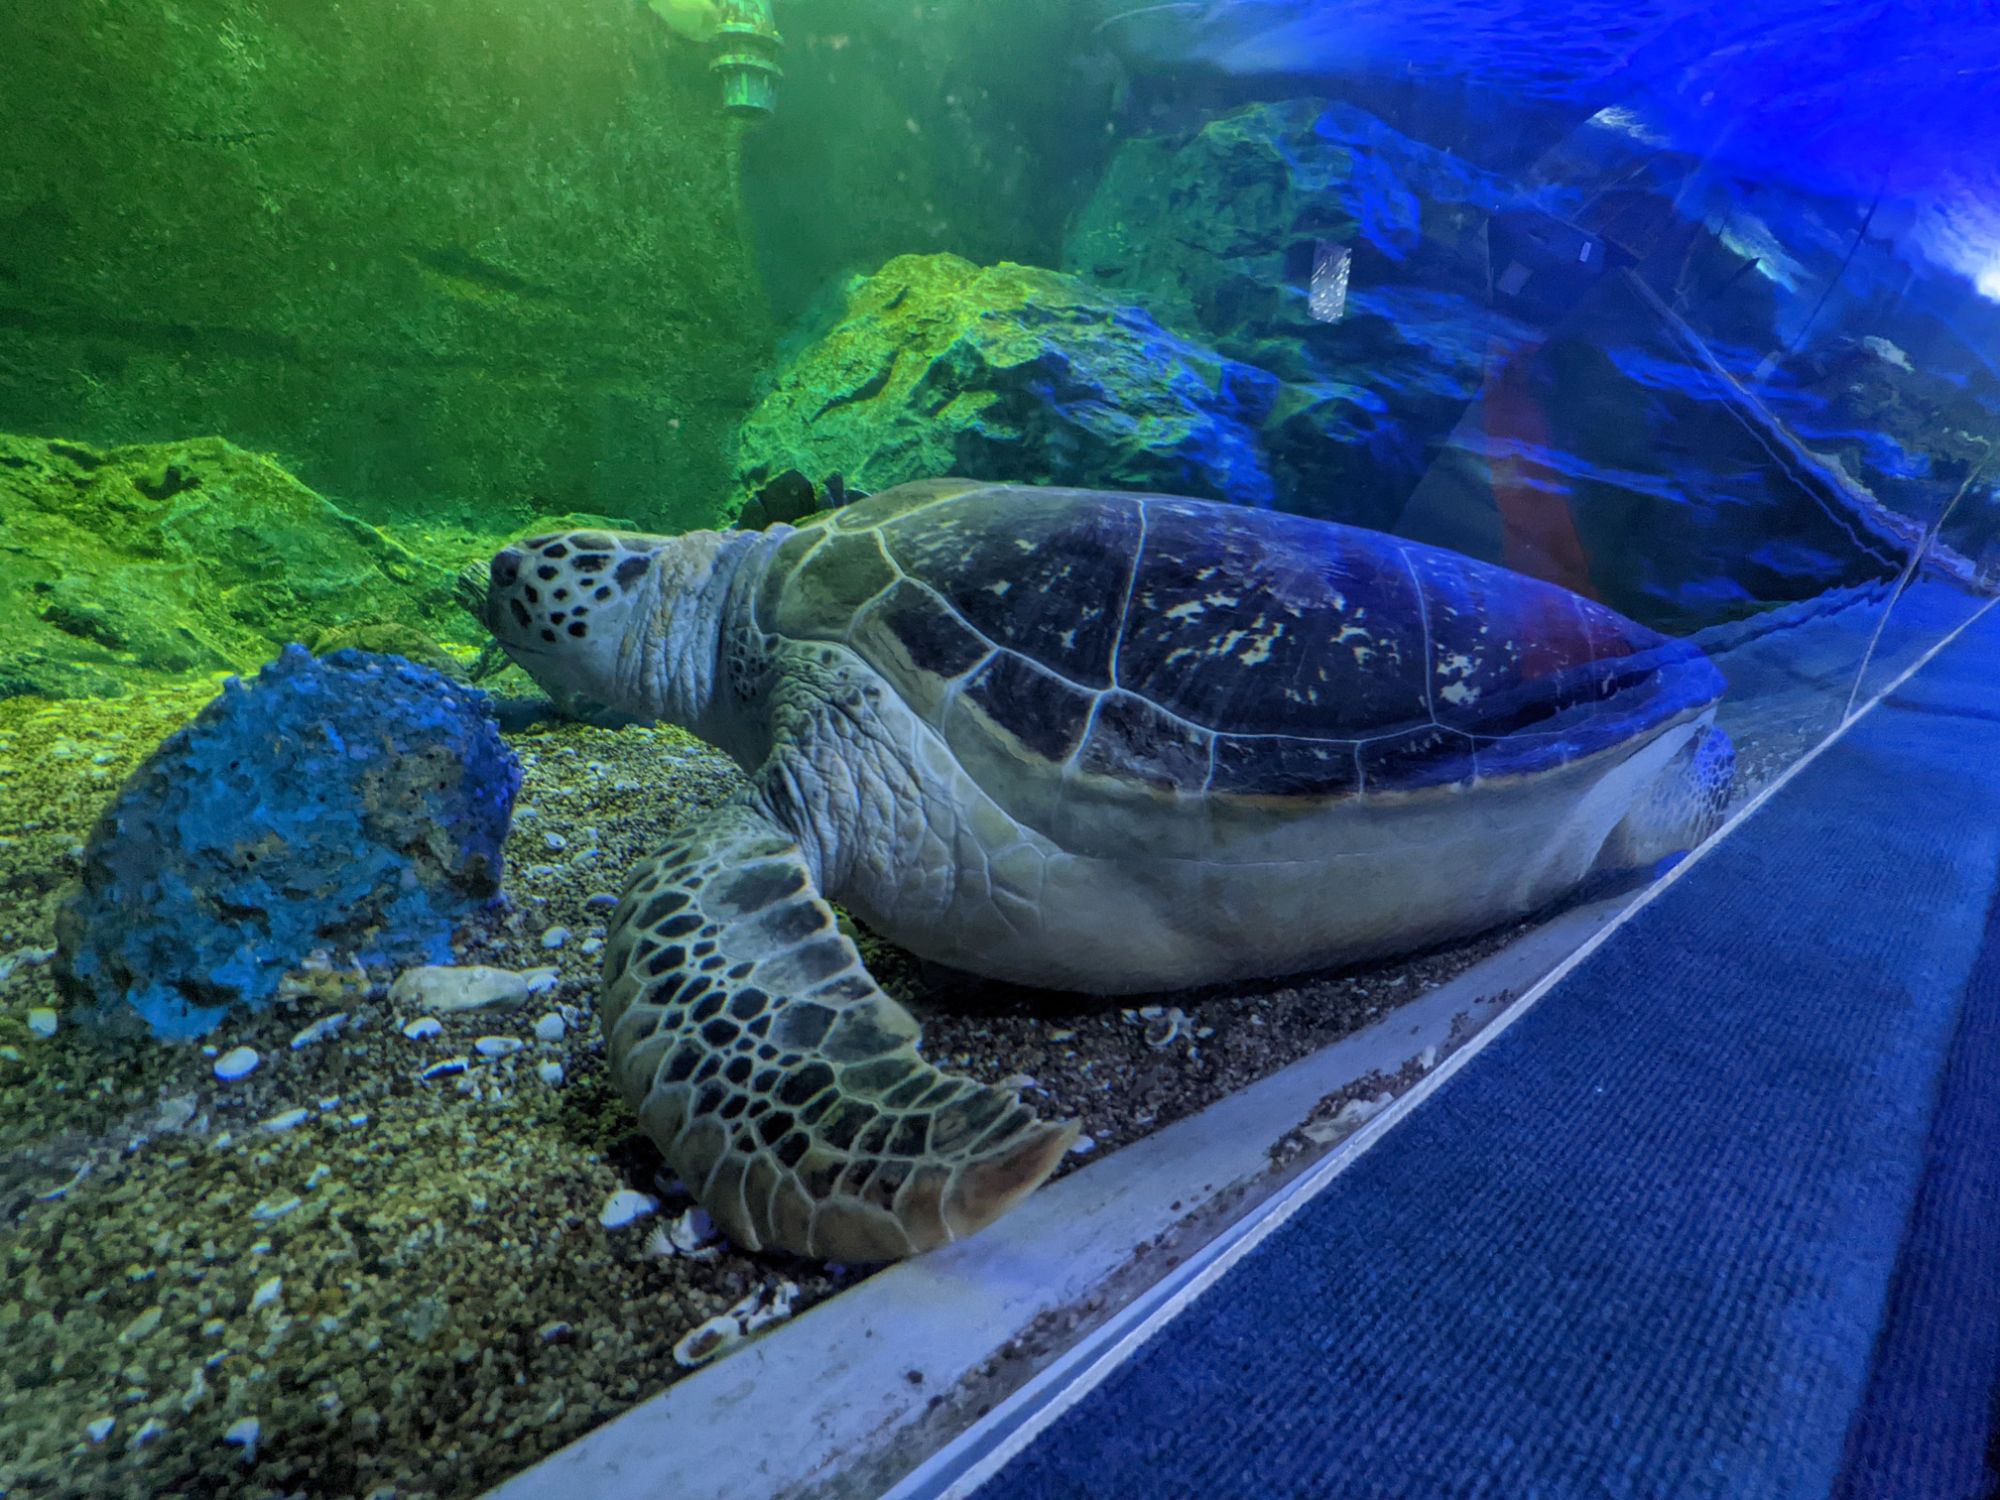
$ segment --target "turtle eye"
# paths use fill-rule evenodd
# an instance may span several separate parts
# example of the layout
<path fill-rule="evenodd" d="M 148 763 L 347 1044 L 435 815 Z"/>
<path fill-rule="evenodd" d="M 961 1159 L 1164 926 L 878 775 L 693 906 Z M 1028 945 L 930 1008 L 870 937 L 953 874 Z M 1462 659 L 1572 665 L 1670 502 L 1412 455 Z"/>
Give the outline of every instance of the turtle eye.
<path fill-rule="evenodd" d="M 493 557 L 489 570 L 489 578 L 492 586 L 502 588 L 512 586 L 518 579 L 522 562 L 522 555 L 512 547 L 502 550 Z"/>

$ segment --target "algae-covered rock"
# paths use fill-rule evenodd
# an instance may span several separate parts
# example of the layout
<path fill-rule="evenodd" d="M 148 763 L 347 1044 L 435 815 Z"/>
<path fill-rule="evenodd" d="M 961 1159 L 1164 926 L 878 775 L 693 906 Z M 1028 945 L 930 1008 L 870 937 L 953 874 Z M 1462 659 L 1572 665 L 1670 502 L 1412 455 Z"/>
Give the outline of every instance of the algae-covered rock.
<path fill-rule="evenodd" d="M 173 675 L 253 669 L 291 640 L 317 645 L 325 634 L 367 623 L 413 653 L 436 657 L 431 621 L 449 621 L 448 573 L 324 500 L 272 460 L 215 438 L 99 450 L 68 442 L 0 434 L 0 694 L 102 695 Z"/>
<path fill-rule="evenodd" d="M 1065 268 L 1137 298 L 1169 325 L 1207 340 L 1224 355 L 1268 370 L 1287 383 L 1263 432 L 1284 507 L 1364 525 L 1386 526 L 1423 471 L 1427 446 L 1448 430 L 1478 391 L 1492 354 L 1530 339 L 1529 329 L 1488 306 L 1486 228 L 1492 210 L 1519 196 L 1499 180 L 1350 106 L 1303 99 L 1238 108 L 1186 133 L 1135 138 L 1122 145 L 1068 240 Z M 1316 252 L 1323 243 L 1349 255 L 1346 306 L 1336 321 L 1315 320 L 1306 294 Z"/>
<path fill-rule="evenodd" d="M 948 473 L 1018 482 L 1166 491 L 1257 504 L 1270 504 L 1273 488 L 1255 437 L 1276 392 L 1276 379 L 1163 327 L 1144 311 L 1075 277 L 1010 263 L 983 268 L 952 255 L 901 256 L 849 286 L 844 311 L 833 327 L 793 356 L 739 433 L 739 474 L 750 491 L 791 468 L 807 475 L 841 474 L 852 487 L 871 492 L 910 480 Z"/>
<path fill-rule="evenodd" d="M 127 1003 L 160 1036 L 201 1036 L 235 1007 L 256 1008 L 276 997 L 286 976 L 333 968 L 450 962 L 453 931 L 496 897 L 520 767 L 501 739 L 484 695 L 400 659 L 344 650 L 321 661 L 293 645 L 248 685 L 236 678 L 190 725 L 170 737 L 124 786 L 87 841 L 82 877 L 65 896 L 57 921 L 57 975 L 69 991 L 108 1010 Z"/>

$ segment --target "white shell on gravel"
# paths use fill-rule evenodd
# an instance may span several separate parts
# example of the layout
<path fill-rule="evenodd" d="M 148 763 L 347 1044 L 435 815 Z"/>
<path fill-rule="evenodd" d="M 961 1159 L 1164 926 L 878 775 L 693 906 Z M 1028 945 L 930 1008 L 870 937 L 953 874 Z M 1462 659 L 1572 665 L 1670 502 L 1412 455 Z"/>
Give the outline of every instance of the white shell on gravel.
<path fill-rule="evenodd" d="M 400 1028 L 403 1035 L 412 1040 L 419 1040 L 441 1034 L 443 1024 L 433 1016 L 423 1016 L 407 1022 Z"/>
<path fill-rule="evenodd" d="M 261 1283 L 255 1290 L 250 1300 L 248 1311 L 254 1312 L 276 1301 L 282 1292 L 283 1282 L 282 1276 L 273 1276 Z"/>
<path fill-rule="evenodd" d="M 526 1044 L 518 1038 L 508 1036 L 486 1035 L 475 1039 L 474 1047 L 483 1057 L 496 1058 L 507 1056 L 522 1050 Z"/>
<path fill-rule="evenodd" d="M 544 1015 L 537 1020 L 534 1027 L 534 1034 L 539 1040 L 552 1042 L 562 1040 L 566 1030 L 565 1023 L 559 1014 L 551 1012 Z"/>
<path fill-rule="evenodd" d="M 780 1282 L 776 1289 L 761 1290 L 731 1310 L 740 1317 L 746 1334 L 755 1332 L 773 1323 L 787 1319 L 792 1315 L 794 1302 L 800 1290 L 796 1284 L 786 1280 Z"/>
<path fill-rule="evenodd" d="M 718 1258 L 723 1248 L 718 1230 L 706 1210 L 696 1207 L 686 1211 L 671 1221 L 656 1227 L 649 1236 L 645 1246 L 646 1253 L 656 1258 L 680 1257 L 696 1261 L 709 1261 Z"/>
<path fill-rule="evenodd" d="M 247 1046 L 239 1046 L 218 1057 L 213 1065 L 214 1074 L 219 1080 L 230 1081 L 244 1077 L 256 1069 L 260 1061 L 260 1056 L 256 1050 Z"/>
<path fill-rule="evenodd" d="M 565 926 L 552 926 L 544 931 L 540 940 L 541 946 L 547 949 L 557 949 L 562 947 L 568 942 L 571 935 L 570 929 Z"/>
<path fill-rule="evenodd" d="M 27 1014 L 27 1026 L 31 1033 L 38 1037 L 47 1038 L 56 1034 L 59 1026 L 59 1017 L 54 1009 L 47 1007 L 34 1007 Z"/>
<path fill-rule="evenodd" d="M 390 998 L 393 1003 L 417 1006 L 435 1013 L 510 1007 L 520 1004 L 531 994 L 555 981 L 555 970 L 516 971 L 480 965 L 464 966 L 423 966 L 403 971 L 391 987 Z"/>
<path fill-rule="evenodd" d="M 317 1020 L 294 1035 L 290 1042 L 291 1049 L 297 1050 L 336 1035 L 348 1020 L 348 1013 L 336 1013 Z"/>
<path fill-rule="evenodd" d="M 304 1122 L 311 1117 L 311 1112 L 303 1108 L 294 1108 L 260 1121 L 261 1129 L 275 1133 L 287 1131 Z"/>
<path fill-rule="evenodd" d="M 562 1063 L 551 1060 L 540 1064 L 538 1072 L 542 1082 L 551 1087 L 558 1086 L 563 1082 L 565 1074 Z"/>
<path fill-rule="evenodd" d="M 658 1211 L 659 1200 L 647 1194 L 631 1189 L 620 1189 L 609 1196 L 600 1212 L 599 1221 L 604 1228 L 614 1229 L 626 1226 Z"/>
<path fill-rule="evenodd" d="M 676 1362 L 685 1368 L 696 1368 L 711 1361 L 744 1337 L 737 1318 L 724 1314 L 706 1320 L 677 1342 L 672 1351 Z"/>

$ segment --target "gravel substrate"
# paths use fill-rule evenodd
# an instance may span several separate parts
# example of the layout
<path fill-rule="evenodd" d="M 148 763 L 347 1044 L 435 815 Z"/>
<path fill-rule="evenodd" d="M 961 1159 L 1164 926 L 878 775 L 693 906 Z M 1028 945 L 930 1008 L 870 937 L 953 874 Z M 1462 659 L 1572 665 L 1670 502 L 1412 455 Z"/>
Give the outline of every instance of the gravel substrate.
<path fill-rule="evenodd" d="M 650 1233 L 690 1207 L 606 1084 L 595 1017 L 596 945 L 623 872 L 676 822 L 736 785 L 733 768 L 678 732 L 538 724 L 510 734 L 527 776 L 509 849 L 506 907 L 463 943 L 463 962 L 558 969 L 557 983 L 516 1010 L 443 1017 L 435 1035 L 405 1035 L 415 1014 L 386 1000 L 389 975 L 316 974 L 289 1004 L 225 1026 L 203 1046 L 168 1046 L 68 1016 L 34 950 L 50 942 L 54 899 L 97 812 L 140 757 L 214 693 L 209 684 L 110 703 L 0 702 L 0 965 L 18 955 L 0 1005 L 0 1495 L 465 1496 L 477 1493 L 673 1381 L 677 1341 L 752 1295 L 803 1310 L 859 1273 L 719 1248 L 700 1258 L 648 1248 Z M 1047 1116 L 1081 1118 L 1085 1135 L 1069 1171 L 1377 1019 L 1507 942 L 1506 931 L 1412 960 L 1339 975 L 1108 1003 L 1010 989 L 928 969 L 863 936 L 882 982 L 923 1014 L 930 1058 L 992 1082 L 1013 1078 Z M 658 1197 L 658 1213 L 610 1230 L 599 1215 L 621 1188 Z"/>

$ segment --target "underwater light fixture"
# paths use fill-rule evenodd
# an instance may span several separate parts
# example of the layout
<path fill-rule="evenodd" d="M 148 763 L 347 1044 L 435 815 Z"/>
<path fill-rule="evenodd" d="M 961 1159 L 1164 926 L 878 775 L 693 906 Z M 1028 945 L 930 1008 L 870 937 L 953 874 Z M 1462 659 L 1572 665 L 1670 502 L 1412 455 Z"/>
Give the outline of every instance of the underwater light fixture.
<path fill-rule="evenodd" d="M 710 68 L 722 78 L 724 113 L 753 118 L 768 116 L 776 109 L 777 82 L 783 73 L 775 58 L 783 44 L 769 0 L 646 0 L 646 6 L 676 34 L 692 43 L 714 48 Z"/>
<path fill-rule="evenodd" d="M 715 39 L 716 53 L 710 65 L 723 81 L 723 111 L 732 115 L 757 118 L 767 116 L 776 109 L 777 83 L 783 72 L 776 59 L 782 43 L 769 0 L 718 0 L 719 20 Z"/>

